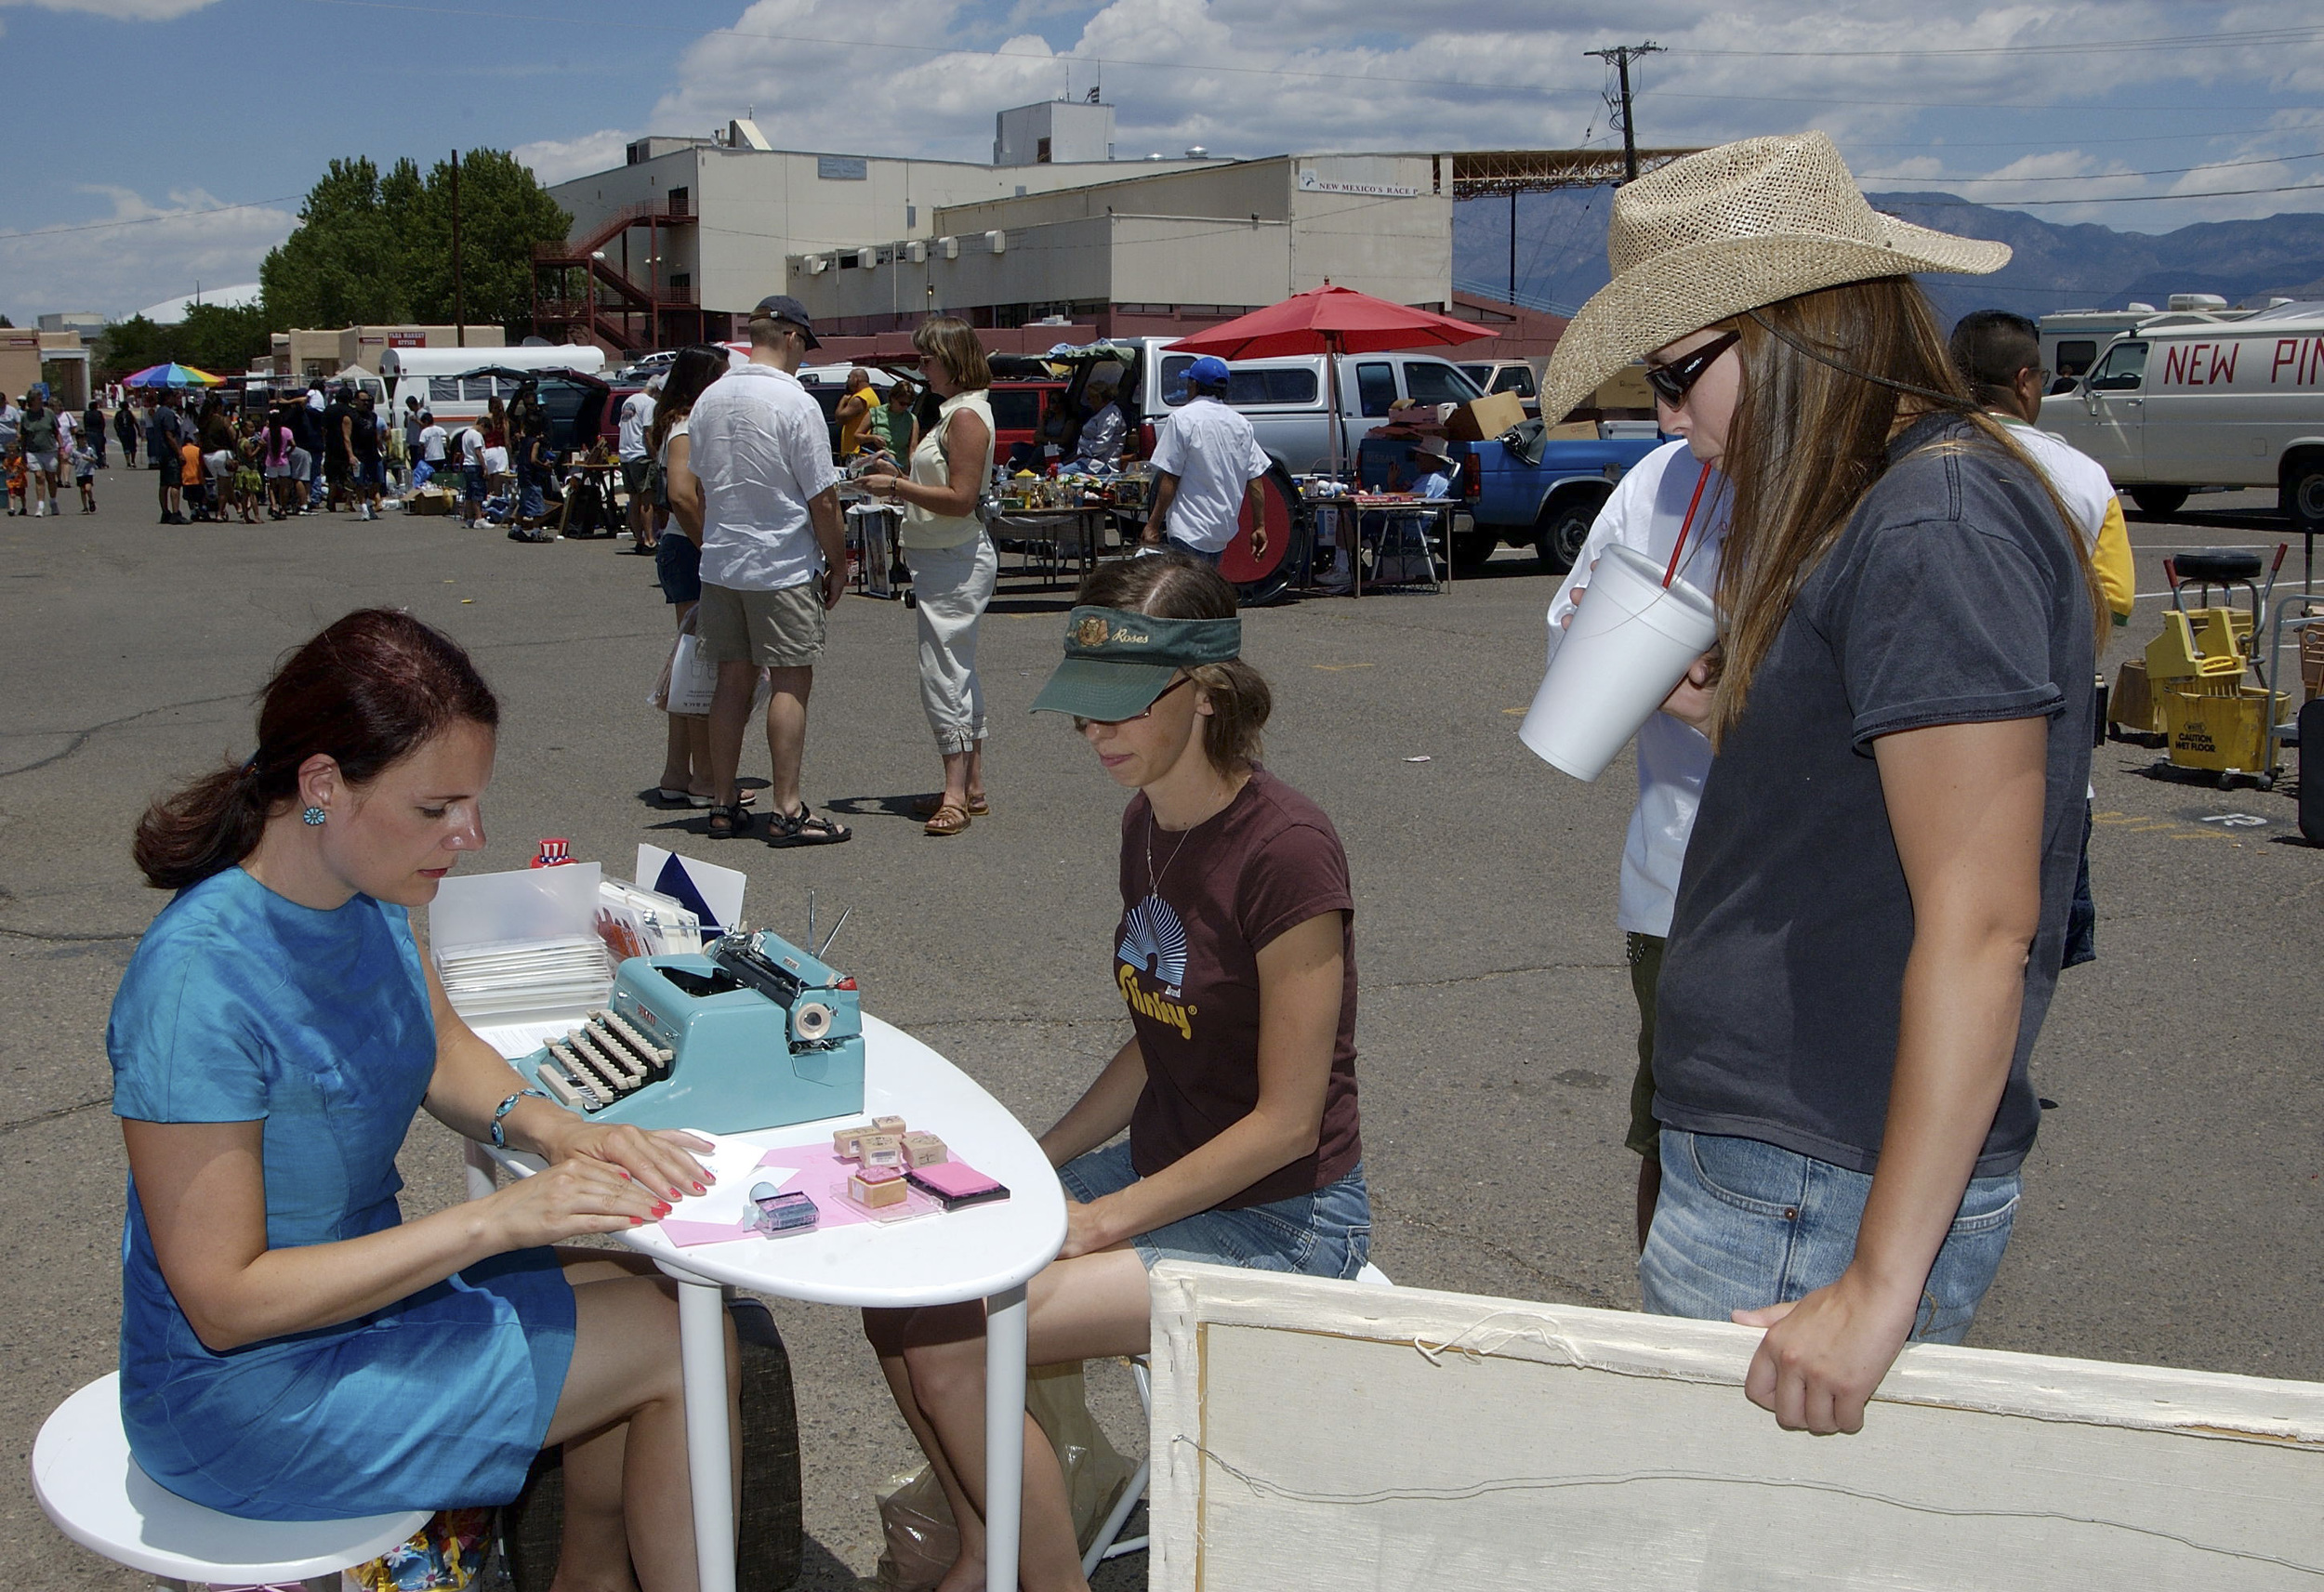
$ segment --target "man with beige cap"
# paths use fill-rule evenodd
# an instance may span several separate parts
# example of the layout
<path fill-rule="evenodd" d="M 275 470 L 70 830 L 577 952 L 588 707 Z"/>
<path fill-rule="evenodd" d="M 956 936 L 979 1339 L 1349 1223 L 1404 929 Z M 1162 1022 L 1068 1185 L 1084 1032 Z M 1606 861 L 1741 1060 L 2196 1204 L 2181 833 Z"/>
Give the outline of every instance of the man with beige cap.
<path fill-rule="evenodd" d="M 1874 212 L 1824 136 L 1746 139 L 1679 160 L 1619 191 L 1610 224 L 1611 283 L 1575 317 L 1546 373 L 1542 415 L 1558 418 L 1608 375 L 1643 356 L 1665 430 L 1712 442 L 1732 493 L 1718 588 L 1723 646 L 1686 710 L 1716 747 L 1681 875 L 1657 1003 L 1653 1068 L 1664 1178 L 1640 1269 L 1646 1309 L 1766 1327 L 1746 1389 L 1788 1428 L 1851 1432 L 1905 1342 L 1961 1340 L 2004 1251 L 2040 1112 L 2026 1070 L 2059 968 L 2091 745 L 2095 591 L 2082 542 L 2040 471 L 1965 391 L 1913 273 L 1999 270 L 2008 248 L 1911 226 Z"/>

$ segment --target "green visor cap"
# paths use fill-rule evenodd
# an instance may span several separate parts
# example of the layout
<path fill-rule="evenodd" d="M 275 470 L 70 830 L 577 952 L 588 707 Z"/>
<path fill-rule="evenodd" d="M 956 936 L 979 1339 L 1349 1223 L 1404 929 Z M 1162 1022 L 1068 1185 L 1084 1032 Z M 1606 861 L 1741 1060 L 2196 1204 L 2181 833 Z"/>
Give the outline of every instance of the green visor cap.
<path fill-rule="evenodd" d="M 1234 660 L 1240 655 L 1241 620 L 1161 618 L 1112 608 L 1076 607 L 1069 613 L 1064 642 L 1065 656 L 1041 690 L 1030 711 L 1061 713 L 1083 718 L 1113 722 L 1136 717 L 1151 706 L 1181 669 Z"/>

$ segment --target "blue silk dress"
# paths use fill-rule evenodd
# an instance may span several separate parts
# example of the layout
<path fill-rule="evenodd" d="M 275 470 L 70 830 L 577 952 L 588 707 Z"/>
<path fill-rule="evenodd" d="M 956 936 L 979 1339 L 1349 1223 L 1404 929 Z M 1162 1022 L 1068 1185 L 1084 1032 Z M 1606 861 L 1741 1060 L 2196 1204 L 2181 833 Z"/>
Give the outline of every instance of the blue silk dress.
<path fill-rule="evenodd" d="M 548 1249 L 505 1253 L 387 1307 L 340 1324 L 213 1352 L 194 1334 L 161 1273 L 132 1178 L 125 1218 L 120 1364 L 124 1420 L 133 1454 L 155 1481 L 197 1503 L 249 1519 L 302 1520 L 501 1503 L 514 1497 L 547 1430 L 567 1371 L 574 1327 L 574 1295 Z M 234 866 L 178 894 L 145 934 L 115 998 L 107 1033 L 117 1116 L 157 1123 L 262 1122 L 267 1243 L 276 1249 L 356 1238 L 400 1223 L 395 1158 L 433 1076 L 436 1037 L 421 965 L 405 910 L 361 896 L 328 913 L 294 904 Z"/>

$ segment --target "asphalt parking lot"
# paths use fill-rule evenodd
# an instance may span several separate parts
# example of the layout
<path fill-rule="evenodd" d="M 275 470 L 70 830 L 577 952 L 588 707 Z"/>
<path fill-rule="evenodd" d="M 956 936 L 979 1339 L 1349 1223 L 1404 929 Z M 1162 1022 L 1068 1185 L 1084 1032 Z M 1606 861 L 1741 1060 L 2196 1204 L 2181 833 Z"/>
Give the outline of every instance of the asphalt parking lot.
<path fill-rule="evenodd" d="M 993 816 L 942 842 L 905 814 L 938 767 L 918 704 L 910 615 L 900 605 L 851 597 L 838 611 L 812 703 L 806 792 L 856 826 L 852 844 L 800 853 L 703 839 L 700 815 L 653 811 L 639 797 L 660 766 L 662 722 L 645 703 L 671 631 L 647 561 L 601 542 L 522 546 L 439 519 L 157 527 L 145 474 L 103 477 L 100 511 L 0 529 L 0 928 L 2 1230 L 18 1257 L 0 1281 L 0 1443 L 18 1480 L 0 1489 L 0 1579 L 38 1588 L 131 1588 L 146 1582 L 65 1544 L 38 1514 L 22 1468 L 39 1422 L 68 1392 L 114 1365 L 124 1169 L 102 1040 L 109 1001 L 139 933 L 162 903 L 130 868 L 126 841 L 140 808 L 163 785 L 250 747 L 252 692 L 280 652 L 352 606 L 404 605 L 470 646 L 505 703 L 485 868 L 522 866 L 543 835 L 625 874 L 641 839 L 748 869 L 753 922 L 799 928 L 809 888 L 855 913 L 833 955 L 859 976 L 865 1007 L 950 1055 L 1037 1130 L 1062 1112 L 1126 1031 L 1108 977 L 1120 795 L 1067 727 L 1023 712 L 1055 655 L 1068 594 L 1007 575 L 983 637 Z M 1362 994 L 1360 1077 L 1378 1262 L 1401 1283 L 1632 1309 L 1631 1159 L 1621 1148 L 1635 1021 L 1614 912 L 1616 863 L 1634 788 L 1626 761 L 1591 786 L 1548 770 L 1512 734 L 1538 675 L 1548 581 L 1512 552 L 1449 593 L 1304 600 L 1250 615 L 1246 652 L 1277 689 L 1269 765 L 1333 814 L 1354 870 Z M 2324 853 L 2297 838 L 2290 775 L 2271 793 L 2152 772 L 2158 752 L 2116 742 L 2095 756 L 2099 962 L 2066 976 L 2033 1063 L 2047 1112 L 2011 1251 L 1972 1339 L 1986 1346 L 2284 1377 L 2324 1378 L 2318 929 L 2324 927 Z M 917 1458 L 851 1315 L 776 1301 L 794 1362 L 807 1468 L 808 1587 L 850 1586 L 878 1557 L 878 1488 Z M 2161 559 L 2185 546 L 2273 546 L 2289 535 L 2256 494 L 2199 496 L 2173 523 L 2133 521 L 2142 594 L 2162 594 Z M 403 1151 L 409 1212 L 458 1197 L 453 1140 L 423 1117 Z M 1100 1411 L 1126 1452 L 1143 1444 L 1118 1368 L 1092 1369 Z M 2106 665 L 2145 645 L 2168 598 L 2146 595 Z M 1142 1559 L 1109 1567 L 1102 1585 L 1142 1585 Z"/>

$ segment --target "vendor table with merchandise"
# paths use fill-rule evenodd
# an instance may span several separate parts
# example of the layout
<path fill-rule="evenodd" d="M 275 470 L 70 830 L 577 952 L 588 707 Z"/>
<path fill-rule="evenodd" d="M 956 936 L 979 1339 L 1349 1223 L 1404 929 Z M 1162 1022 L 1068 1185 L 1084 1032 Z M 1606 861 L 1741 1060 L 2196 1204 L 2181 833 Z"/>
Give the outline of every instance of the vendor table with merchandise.
<path fill-rule="evenodd" d="M 733 1506 L 728 1481 L 730 1447 L 722 1286 L 806 1301 L 855 1308 L 911 1308 L 984 1299 L 987 1312 L 987 1585 L 995 1592 L 1012 1592 L 1017 1583 L 1026 1363 L 1026 1283 L 1057 1255 L 1067 1230 L 1063 1191 L 1039 1145 L 1013 1115 L 950 1061 L 911 1036 L 866 1013 L 865 1111 L 856 1115 L 724 1137 L 773 1148 L 829 1142 L 834 1128 L 874 1115 L 895 1114 L 941 1136 L 958 1159 L 1010 1188 L 1009 1199 L 901 1222 L 845 1225 L 774 1238 L 753 1237 L 680 1248 L 654 1223 L 618 1236 L 680 1283 L 680 1335 L 697 1550 L 702 1592 L 735 1592 Z M 523 1176 L 541 1169 L 538 1158 L 469 1145 L 471 1192 L 488 1191 L 494 1164 Z"/>

